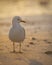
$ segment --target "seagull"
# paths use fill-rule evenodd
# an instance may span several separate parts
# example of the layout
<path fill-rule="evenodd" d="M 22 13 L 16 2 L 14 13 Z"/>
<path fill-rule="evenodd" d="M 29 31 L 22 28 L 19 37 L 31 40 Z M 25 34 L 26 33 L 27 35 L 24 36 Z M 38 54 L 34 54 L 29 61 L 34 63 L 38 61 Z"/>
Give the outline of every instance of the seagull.
<path fill-rule="evenodd" d="M 9 38 L 13 43 L 13 52 L 15 52 L 15 42 L 19 43 L 19 51 L 21 54 L 21 43 L 24 41 L 25 37 L 25 30 L 20 24 L 20 22 L 24 22 L 24 23 L 26 22 L 22 20 L 20 16 L 14 16 L 12 22 L 12 26 L 9 32 Z"/>

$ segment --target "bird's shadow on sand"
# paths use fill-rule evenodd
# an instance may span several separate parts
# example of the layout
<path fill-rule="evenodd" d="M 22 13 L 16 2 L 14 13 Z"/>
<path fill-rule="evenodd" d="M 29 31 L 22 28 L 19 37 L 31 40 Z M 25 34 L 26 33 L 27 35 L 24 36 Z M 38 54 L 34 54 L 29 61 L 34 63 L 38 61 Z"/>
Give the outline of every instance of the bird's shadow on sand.
<path fill-rule="evenodd" d="M 30 61 L 29 65 L 43 65 L 43 64 L 35 60 L 30 60 Z"/>
<path fill-rule="evenodd" d="M 19 57 L 20 58 L 16 58 L 16 60 L 20 60 L 21 61 L 22 60 L 26 62 L 27 63 L 29 64 L 27 65 L 44 65 L 42 63 L 36 60 L 27 58 L 23 53 L 24 52 L 20 53 Z M 20 52 L 15 52 L 15 55 L 16 54 Z M 10 52 L 10 53 L 14 53 L 14 52 Z M 22 54 L 22 55 L 21 56 L 21 54 Z M 23 58 L 22 59 L 22 57 L 23 57 Z"/>

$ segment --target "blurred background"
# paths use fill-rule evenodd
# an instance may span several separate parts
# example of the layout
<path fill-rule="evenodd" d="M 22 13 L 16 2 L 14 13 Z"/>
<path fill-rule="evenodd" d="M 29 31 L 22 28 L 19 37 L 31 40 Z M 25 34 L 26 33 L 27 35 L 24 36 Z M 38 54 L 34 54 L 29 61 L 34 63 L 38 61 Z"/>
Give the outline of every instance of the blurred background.
<path fill-rule="evenodd" d="M 28 23 L 28 26 L 27 27 L 29 27 L 29 28 L 34 28 L 33 26 L 32 27 L 29 27 L 29 24 L 32 24 L 33 25 L 34 24 L 37 27 L 36 30 L 37 30 L 38 27 L 41 27 L 42 28 L 42 31 L 44 29 L 44 30 L 49 30 L 52 29 L 52 0 L 0 0 L 0 29 L 2 27 L 2 29 L 1 29 L 0 33 L 2 34 L 2 33 L 4 34 L 3 31 L 5 31 L 8 30 L 8 28 L 10 28 L 10 26 L 9 25 L 11 25 L 12 22 L 12 17 L 17 15 L 17 16 L 21 16 L 23 20 L 24 19 L 26 21 L 26 23 Z M 23 24 L 23 25 L 26 25 L 26 24 Z M 9 27 L 7 28 L 7 27 Z M 7 29 L 5 30 L 5 29 Z M 36 25 L 37 24 L 37 25 Z M 4 29 L 4 30 L 3 30 Z M 6 33 L 7 33 L 7 32 Z"/>
<path fill-rule="evenodd" d="M 29 16 L 30 14 L 30 16 L 35 15 L 52 15 L 52 0 L 0 0 L 0 18 L 4 17 L 2 18 L 7 17 L 11 17 L 15 15 L 25 16 Z"/>

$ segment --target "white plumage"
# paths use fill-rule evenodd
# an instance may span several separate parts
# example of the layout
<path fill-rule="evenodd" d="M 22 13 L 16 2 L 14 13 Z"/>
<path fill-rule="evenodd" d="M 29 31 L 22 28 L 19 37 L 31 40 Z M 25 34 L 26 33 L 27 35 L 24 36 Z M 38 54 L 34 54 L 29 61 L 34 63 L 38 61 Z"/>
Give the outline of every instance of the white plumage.
<path fill-rule="evenodd" d="M 14 42 L 16 42 L 20 43 L 20 47 L 19 52 L 21 52 L 21 42 L 23 42 L 25 38 L 25 32 L 24 28 L 20 25 L 20 22 L 25 22 L 23 21 L 22 20 L 19 16 L 15 16 L 12 21 L 12 27 L 9 32 L 9 38 L 13 43 L 13 52 L 15 52 L 15 46 Z"/>

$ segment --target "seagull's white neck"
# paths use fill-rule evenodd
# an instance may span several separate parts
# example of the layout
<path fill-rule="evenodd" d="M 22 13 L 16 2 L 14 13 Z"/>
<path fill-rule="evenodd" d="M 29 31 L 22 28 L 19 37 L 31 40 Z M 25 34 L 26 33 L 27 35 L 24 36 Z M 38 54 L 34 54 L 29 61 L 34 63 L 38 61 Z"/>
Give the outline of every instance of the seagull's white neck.
<path fill-rule="evenodd" d="M 13 20 L 12 23 L 13 27 L 19 26 L 19 24 L 20 26 L 19 21 Z"/>

